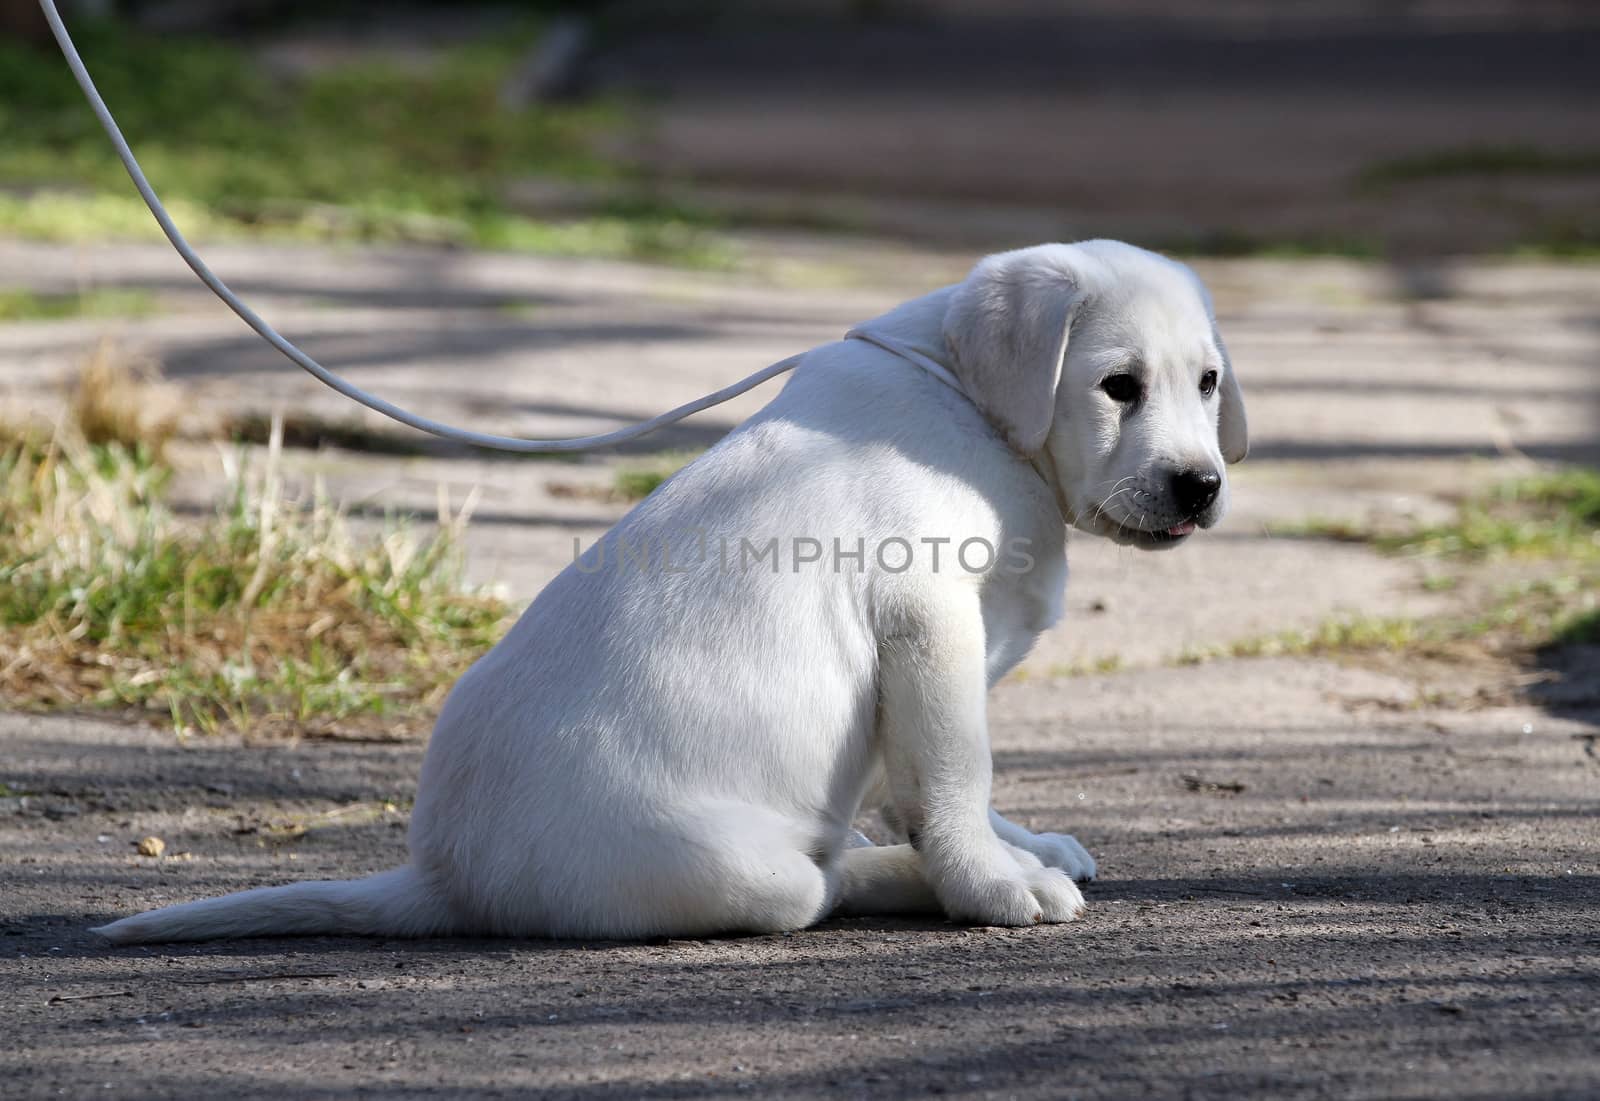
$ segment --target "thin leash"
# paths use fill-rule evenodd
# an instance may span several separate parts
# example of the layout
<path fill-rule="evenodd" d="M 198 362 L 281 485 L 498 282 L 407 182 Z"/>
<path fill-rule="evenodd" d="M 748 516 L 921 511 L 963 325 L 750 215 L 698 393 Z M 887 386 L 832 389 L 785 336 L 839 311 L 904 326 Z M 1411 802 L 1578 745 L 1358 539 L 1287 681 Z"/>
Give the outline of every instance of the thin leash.
<path fill-rule="evenodd" d="M 142 169 L 85 66 L 52 0 L 40 0 L 41 8 L 72 73 L 140 195 L 169 242 L 200 280 L 259 336 L 317 380 L 354 401 L 400 423 L 443 438 L 482 447 L 513 452 L 559 452 L 587 450 L 625 442 L 725 402 L 796 366 L 804 353 L 781 360 L 733 384 L 637 424 L 607 433 L 564 439 L 533 439 L 489 434 L 444 424 L 404 409 L 367 392 L 318 363 L 281 334 L 233 293 L 197 254 L 168 213 Z"/>
<path fill-rule="evenodd" d="M 519 453 L 582 451 L 622 443 L 677 422 L 700 411 L 720 405 L 797 366 L 805 353 L 800 353 L 770 365 L 730 385 L 632 426 L 601 434 L 559 439 L 536 439 L 489 434 L 445 424 L 420 415 L 371 394 L 318 363 L 281 334 L 230 290 L 199 256 L 173 221 L 141 167 L 85 67 L 53 0 L 40 0 L 41 8 L 74 77 L 132 181 L 168 241 L 198 277 L 231 310 L 270 345 L 323 384 L 363 406 L 403 424 L 435 436 L 479 447 Z M 887 337 L 852 330 L 846 337 L 863 339 L 919 366 L 959 392 L 961 387 L 945 367 Z"/>

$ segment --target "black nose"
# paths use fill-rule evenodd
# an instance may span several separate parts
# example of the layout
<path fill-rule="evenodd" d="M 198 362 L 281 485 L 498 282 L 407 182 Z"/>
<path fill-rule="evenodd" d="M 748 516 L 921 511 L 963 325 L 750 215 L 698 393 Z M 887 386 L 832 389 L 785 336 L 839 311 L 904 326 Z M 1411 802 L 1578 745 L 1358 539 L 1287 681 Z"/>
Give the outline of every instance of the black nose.
<path fill-rule="evenodd" d="M 1221 486 L 1221 475 L 1215 471 L 1190 469 L 1175 473 L 1171 479 L 1171 492 L 1180 510 L 1187 518 L 1196 518 L 1208 508 L 1217 496 Z"/>

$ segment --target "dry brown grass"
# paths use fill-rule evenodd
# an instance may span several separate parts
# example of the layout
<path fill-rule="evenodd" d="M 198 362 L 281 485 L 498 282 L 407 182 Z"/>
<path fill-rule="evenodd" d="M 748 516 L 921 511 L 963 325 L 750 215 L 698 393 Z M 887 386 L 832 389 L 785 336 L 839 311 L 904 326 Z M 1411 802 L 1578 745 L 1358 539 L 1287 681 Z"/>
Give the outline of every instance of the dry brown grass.
<path fill-rule="evenodd" d="M 132 358 L 108 338 L 102 338 L 82 368 L 72 388 L 68 405 L 71 428 L 91 445 L 120 445 L 131 450 L 143 448 L 152 459 L 159 460 L 179 428 L 184 406 L 180 392 L 161 380 L 158 366 L 153 361 Z"/>

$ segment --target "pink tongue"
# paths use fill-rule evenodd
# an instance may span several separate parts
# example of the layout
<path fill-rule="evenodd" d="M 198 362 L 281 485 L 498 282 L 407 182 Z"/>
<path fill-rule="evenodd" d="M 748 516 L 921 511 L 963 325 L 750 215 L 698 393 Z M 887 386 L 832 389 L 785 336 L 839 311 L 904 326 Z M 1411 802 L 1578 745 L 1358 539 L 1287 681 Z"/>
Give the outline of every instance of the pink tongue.
<path fill-rule="evenodd" d="M 1196 524 L 1192 521 L 1186 521 L 1166 529 L 1166 534 L 1174 536 L 1182 536 L 1190 534 L 1195 530 Z"/>

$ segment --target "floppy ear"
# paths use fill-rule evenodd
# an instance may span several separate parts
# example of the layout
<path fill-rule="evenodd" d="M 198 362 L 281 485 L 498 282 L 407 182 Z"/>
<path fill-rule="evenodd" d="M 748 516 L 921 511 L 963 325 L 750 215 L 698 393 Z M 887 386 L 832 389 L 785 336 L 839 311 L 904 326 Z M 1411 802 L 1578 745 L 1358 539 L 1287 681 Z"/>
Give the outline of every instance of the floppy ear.
<path fill-rule="evenodd" d="M 1225 368 L 1219 385 L 1220 395 L 1218 430 L 1219 445 L 1224 460 L 1230 464 L 1238 463 L 1247 456 L 1249 448 L 1247 417 L 1241 390 L 1233 363 L 1225 348 L 1222 348 Z M 1221 349 L 1220 336 L 1217 342 Z"/>
<path fill-rule="evenodd" d="M 1063 365 L 1071 321 L 1083 297 L 1079 279 L 1061 254 L 1064 250 L 1028 249 L 986 257 L 954 291 L 943 324 L 944 336 L 953 358 L 952 368 L 970 398 L 1016 450 L 1028 456 L 1043 447 L 1054 415 L 1054 400 Z"/>

